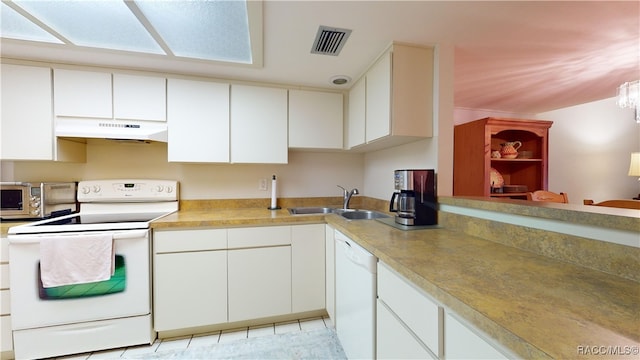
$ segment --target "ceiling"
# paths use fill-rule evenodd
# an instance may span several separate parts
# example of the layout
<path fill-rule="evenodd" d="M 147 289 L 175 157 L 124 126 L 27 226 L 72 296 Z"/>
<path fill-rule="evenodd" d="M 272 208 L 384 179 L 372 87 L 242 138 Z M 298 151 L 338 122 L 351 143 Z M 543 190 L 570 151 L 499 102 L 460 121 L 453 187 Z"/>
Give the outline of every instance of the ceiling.
<path fill-rule="evenodd" d="M 311 87 L 345 89 L 352 83 L 340 86 L 329 83 L 334 75 L 345 75 L 355 79 L 359 78 L 376 57 L 393 41 L 429 45 L 444 43 L 455 45 L 455 63 L 454 102 L 456 107 L 501 111 L 522 114 L 534 114 L 615 96 L 617 88 L 622 82 L 640 79 L 640 2 L 636 1 L 412 1 L 263 1 L 263 67 L 258 67 L 119 52 L 2 39 L 1 57 L 144 70 Z M 311 55 L 312 44 L 320 25 L 353 30 L 339 56 Z"/>

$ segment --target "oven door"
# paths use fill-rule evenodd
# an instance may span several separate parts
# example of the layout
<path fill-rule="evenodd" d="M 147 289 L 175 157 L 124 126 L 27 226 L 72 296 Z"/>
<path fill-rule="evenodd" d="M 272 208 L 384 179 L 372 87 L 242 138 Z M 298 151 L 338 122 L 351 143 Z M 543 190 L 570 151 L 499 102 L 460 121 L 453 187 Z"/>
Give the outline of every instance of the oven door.
<path fill-rule="evenodd" d="M 150 266 L 149 259 L 150 229 L 140 230 L 103 231 L 91 233 L 109 233 L 113 235 L 116 260 L 116 267 L 112 279 L 90 284 L 81 284 L 79 289 L 73 285 L 43 289 L 40 277 L 39 265 L 40 251 L 40 239 L 49 236 L 55 236 L 61 234 L 9 235 L 9 249 L 11 268 L 10 272 L 12 317 L 12 329 L 17 330 L 48 326 L 126 317 L 150 314 Z M 81 233 L 64 233 L 68 236 Z M 119 279 L 114 280 L 117 275 Z"/>

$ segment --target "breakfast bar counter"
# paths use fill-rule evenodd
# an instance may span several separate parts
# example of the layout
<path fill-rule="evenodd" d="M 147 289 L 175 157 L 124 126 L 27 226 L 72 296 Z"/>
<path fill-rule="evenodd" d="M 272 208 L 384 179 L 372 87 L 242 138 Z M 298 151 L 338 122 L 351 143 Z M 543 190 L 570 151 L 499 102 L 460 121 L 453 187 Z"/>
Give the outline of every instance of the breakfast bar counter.
<path fill-rule="evenodd" d="M 338 215 L 289 215 L 286 209 L 271 211 L 263 208 L 239 209 L 182 210 L 152 223 L 152 229 L 195 227 L 256 226 L 325 222 L 351 238 L 428 294 L 446 309 L 455 313 L 521 358 L 602 358 L 602 352 L 617 353 L 616 358 L 637 358 L 640 345 L 640 249 L 636 246 L 605 242 L 544 229 L 544 223 L 532 227 L 455 213 L 461 208 L 477 211 L 496 212 L 507 207 L 510 215 L 526 216 L 538 221 L 548 219 L 552 224 L 559 221 L 589 227 L 604 227 L 616 234 L 637 234 L 640 217 L 633 212 L 594 214 L 588 215 L 588 225 L 579 215 L 581 209 L 541 206 L 528 207 L 516 202 L 496 202 L 470 198 L 441 198 L 440 227 L 435 229 L 402 231 L 375 220 L 348 221 Z M 612 225 L 610 218 L 620 218 Z M 517 242 L 509 239 L 519 235 Z M 590 265 L 595 262 L 607 264 Z"/>

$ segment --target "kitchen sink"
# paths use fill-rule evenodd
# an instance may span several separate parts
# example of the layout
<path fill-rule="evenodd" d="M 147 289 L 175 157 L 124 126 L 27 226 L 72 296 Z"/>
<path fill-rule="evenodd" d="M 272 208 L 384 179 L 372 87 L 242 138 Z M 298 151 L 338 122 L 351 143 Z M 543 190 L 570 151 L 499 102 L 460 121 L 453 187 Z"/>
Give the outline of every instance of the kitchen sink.
<path fill-rule="evenodd" d="M 349 220 L 368 220 L 380 218 L 388 218 L 391 216 L 380 212 L 369 210 L 347 209 L 324 207 L 296 207 L 292 208 L 288 208 L 289 214 L 294 215 L 326 214 L 334 213 L 343 217 Z"/>
<path fill-rule="evenodd" d="M 326 214 L 331 213 L 335 210 L 337 210 L 335 208 L 323 207 L 297 207 L 295 208 L 288 208 L 289 213 L 292 215 L 316 214 Z"/>
<path fill-rule="evenodd" d="M 368 220 L 380 218 L 389 218 L 390 216 L 386 214 L 380 212 L 368 210 L 352 210 L 348 209 L 346 210 L 340 209 L 336 209 L 335 213 L 349 220 Z"/>

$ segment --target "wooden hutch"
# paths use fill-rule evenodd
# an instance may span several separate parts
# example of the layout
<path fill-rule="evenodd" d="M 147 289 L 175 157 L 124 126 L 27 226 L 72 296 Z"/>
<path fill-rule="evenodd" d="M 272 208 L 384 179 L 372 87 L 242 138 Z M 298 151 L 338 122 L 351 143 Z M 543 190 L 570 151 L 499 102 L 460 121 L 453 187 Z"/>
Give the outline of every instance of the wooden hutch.
<path fill-rule="evenodd" d="M 527 187 L 527 191 L 548 190 L 548 133 L 553 121 L 495 118 L 489 117 L 454 126 L 454 171 L 453 175 L 454 183 L 453 194 L 459 196 L 472 196 L 526 198 L 526 192 L 499 192 L 503 190 L 507 190 L 508 186 L 503 189 L 492 189 L 491 178 L 492 168 L 499 173 L 504 180 L 504 185 L 523 185 Z M 492 152 L 501 150 L 501 143 L 519 141 L 523 144 L 518 150 L 519 154 L 517 158 L 511 159 L 492 157 Z"/>

